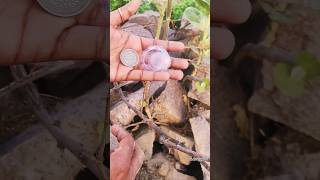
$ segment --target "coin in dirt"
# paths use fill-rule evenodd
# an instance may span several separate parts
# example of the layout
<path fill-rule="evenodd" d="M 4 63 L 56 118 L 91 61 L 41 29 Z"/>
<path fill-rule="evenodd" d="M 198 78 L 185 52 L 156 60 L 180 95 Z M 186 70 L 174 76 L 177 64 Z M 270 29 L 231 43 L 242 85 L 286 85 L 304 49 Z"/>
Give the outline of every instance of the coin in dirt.
<path fill-rule="evenodd" d="M 133 67 L 137 65 L 139 60 L 139 58 L 138 54 L 135 50 L 131 49 L 123 49 L 120 54 L 120 59 L 122 64 L 128 67 Z"/>
<path fill-rule="evenodd" d="M 91 0 L 37 0 L 41 7 L 45 10 L 51 14 L 62 17 L 68 17 L 75 16 L 79 14 L 85 10 L 89 4 L 90 4 Z"/>

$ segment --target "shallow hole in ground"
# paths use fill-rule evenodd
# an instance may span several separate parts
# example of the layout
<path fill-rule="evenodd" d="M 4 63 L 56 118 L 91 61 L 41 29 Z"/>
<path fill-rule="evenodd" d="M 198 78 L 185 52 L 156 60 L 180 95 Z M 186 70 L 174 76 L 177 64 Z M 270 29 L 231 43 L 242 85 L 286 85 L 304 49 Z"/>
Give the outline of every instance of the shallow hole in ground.
<path fill-rule="evenodd" d="M 198 180 L 203 180 L 203 174 L 200 163 L 196 161 L 191 161 L 191 163 L 187 166 L 186 167 L 186 172 L 183 173 L 189 175 L 191 176 L 193 176 Z"/>

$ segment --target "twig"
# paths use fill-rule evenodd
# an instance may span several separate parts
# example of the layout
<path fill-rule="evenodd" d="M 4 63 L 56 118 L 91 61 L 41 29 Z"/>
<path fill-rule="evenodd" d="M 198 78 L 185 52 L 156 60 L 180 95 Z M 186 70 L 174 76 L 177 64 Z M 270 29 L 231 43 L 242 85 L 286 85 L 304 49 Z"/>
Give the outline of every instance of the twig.
<path fill-rule="evenodd" d="M 69 62 L 71 63 L 65 63 L 59 64 L 53 67 L 45 67 L 39 70 L 29 74 L 21 78 L 16 80 L 7 86 L 0 89 L 0 97 L 2 97 L 6 95 L 14 90 L 32 82 L 38 79 L 48 75 L 54 73 L 61 71 L 70 67 L 73 63 L 74 62 Z"/>
<path fill-rule="evenodd" d="M 142 121 L 128 125 L 124 127 L 126 129 L 130 127 L 137 126 L 141 124 L 145 124 L 145 122 L 143 121 Z"/>
<path fill-rule="evenodd" d="M 127 98 L 124 95 L 121 89 L 118 89 L 119 93 L 123 102 L 125 102 L 129 108 L 133 110 L 142 120 L 144 122 L 152 129 L 156 130 L 155 131 L 159 136 L 160 137 L 167 139 L 170 143 L 164 142 L 164 144 L 169 146 L 171 148 L 178 150 L 187 154 L 195 158 L 197 158 L 201 159 L 205 161 L 210 161 L 210 158 L 191 150 L 178 141 L 172 138 L 167 135 L 151 120 L 146 117 L 143 113 L 138 110 L 128 102 Z"/>
<path fill-rule="evenodd" d="M 181 144 L 176 144 L 172 142 L 168 139 L 162 136 L 160 136 L 160 142 L 166 145 L 166 147 L 175 149 L 183 152 L 190 155 L 194 158 L 193 161 L 197 161 L 201 163 L 206 169 L 210 170 L 210 167 L 206 161 L 210 161 L 209 157 L 196 157 L 194 153 L 195 153 L 195 152 L 191 150 L 181 146 Z"/>
<path fill-rule="evenodd" d="M 282 62 L 292 64 L 296 63 L 295 62 L 294 54 L 293 54 L 281 49 L 273 47 L 265 47 L 265 46 L 248 43 L 240 49 L 234 59 L 235 63 L 234 62 L 235 67 L 238 67 L 241 61 L 246 57 L 250 57 L 253 59 L 257 60 L 261 60 L 265 59 L 274 62 Z"/>
<path fill-rule="evenodd" d="M 35 113 L 39 118 L 43 124 L 57 141 L 59 145 L 61 145 L 66 148 L 71 152 L 85 165 L 89 168 L 91 172 L 102 179 L 106 179 L 109 175 L 109 170 L 105 167 L 101 161 L 97 161 L 83 146 L 83 145 L 79 143 L 65 135 L 65 134 L 61 129 L 54 125 L 56 121 L 56 118 L 51 116 L 48 112 L 44 107 L 42 102 L 38 91 L 33 83 L 32 83 L 24 88 L 25 96 L 28 100 L 28 104 L 32 107 Z M 15 80 L 19 81 L 21 77 L 24 78 L 27 74 L 23 65 L 11 66 L 11 71 Z M 101 169 L 100 171 L 99 166 Z"/>
<path fill-rule="evenodd" d="M 112 92 L 118 89 L 123 87 L 124 86 L 125 86 L 136 83 L 136 81 L 130 81 L 128 82 L 124 82 L 126 83 L 119 84 L 110 89 L 110 92 Z"/>
<path fill-rule="evenodd" d="M 172 7 L 172 0 L 168 0 L 167 4 L 165 21 L 163 21 L 163 25 L 162 30 L 163 28 L 162 38 L 160 39 L 167 40 L 168 40 L 168 36 L 169 24 L 171 19 Z"/>

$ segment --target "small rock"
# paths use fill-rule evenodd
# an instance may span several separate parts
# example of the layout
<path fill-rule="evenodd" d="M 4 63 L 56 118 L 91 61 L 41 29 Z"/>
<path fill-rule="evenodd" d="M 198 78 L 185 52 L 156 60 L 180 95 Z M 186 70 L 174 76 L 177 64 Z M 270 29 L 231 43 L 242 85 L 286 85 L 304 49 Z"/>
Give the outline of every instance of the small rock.
<path fill-rule="evenodd" d="M 120 101 L 110 108 L 110 119 L 113 125 L 114 124 L 119 124 L 123 126 L 125 126 L 131 123 L 136 113 L 128 107 L 126 103 L 122 101 Z M 135 107 L 135 108 L 140 109 L 140 100 L 144 98 L 143 97 L 144 88 L 142 88 L 137 91 L 127 96 L 127 98 L 130 104 Z M 163 81 L 154 81 L 156 82 L 151 82 L 149 94 L 152 95 L 166 83 Z"/>
<path fill-rule="evenodd" d="M 161 164 L 160 168 L 158 170 L 159 175 L 164 176 L 164 177 L 167 176 L 168 173 L 170 169 L 170 163 L 168 162 L 163 162 L 165 163 Z"/>
<path fill-rule="evenodd" d="M 182 143 L 187 147 L 191 149 L 193 149 L 192 148 L 194 144 L 193 140 L 191 138 L 183 136 L 176 132 L 164 126 L 160 126 L 161 130 L 170 137 Z M 187 165 L 189 165 L 192 157 L 187 154 L 177 150 L 172 150 L 173 154 L 177 160 L 179 160 L 182 164 Z"/>
<path fill-rule="evenodd" d="M 192 118 L 189 120 L 191 125 L 192 130 L 194 137 L 196 149 L 196 151 L 200 153 L 201 154 L 205 155 L 208 157 L 210 157 L 210 125 L 206 119 L 204 117 L 200 116 L 198 117 Z M 210 173 L 206 168 L 201 165 L 204 177 L 204 180 L 210 180 Z M 211 164 L 209 163 L 208 163 L 209 165 Z"/>
<path fill-rule="evenodd" d="M 128 22 L 133 23 L 135 23 L 143 26 L 148 30 L 154 35 L 155 35 L 155 30 L 157 26 L 158 20 L 160 16 L 161 15 L 157 12 L 153 11 L 147 11 L 142 14 L 138 14 L 134 15 L 129 18 Z"/>
<path fill-rule="evenodd" d="M 158 153 L 154 155 L 151 159 L 146 162 L 147 167 L 148 171 L 155 172 L 155 171 L 159 171 L 159 168 L 161 168 L 162 164 L 168 163 L 169 167 L 170 167 L 169 169 L 173 167 L 173 165 L 171 165 L 171 163 L 167 157 L 162 153 Z"/>
<path fill-rule="evenodd" d="M 136 142 L 143 151 L 145 155 L 145 156 L 144 160 L 148 160 L 152 157 L 153 149 L 153 143 L 155 139 L 155 131 L 153 129 L 147 128 L 143 130 L 138 134 L 140 135 L 137 135 Z"/>
<path fill-rule="evenodd" d="M 144 28 L 145 27 L 136 23 L 132 23 L 128 22 L 124 24 L 121 28 L 122 30 L 133 34 L 139 36 L 147 38 L 153 38 L 153 34 L 148 30 Z"/>
<path fill-rule="evenodd" d="M 196 178 L 192 176 L 187 175 L 179 172 L 174 168 L 171 168 L 171 169 L 168 174 L 165 178 L 165 180 L 196 180 Z"/>
<path fill-rule="evenodd" d="M 160 122 L 170 124 L 178 124 L 184 122 L 185 122 L 187 115 L 187 110 L 185 104 L 183 100 L 183 96 L 185 93 L 184 89 L 183 89 L 178 81 L 170 80 L 169 80 L 165 89 L 158 98 L 157 98 L 155 102 L 151 104 L 150 108 L 153 113 L 154 117 Z"/>
<path fill-rule="evenodd" d="M 205 118 L 206 120 L 210 122 L 210 110 L 204 110 L 206 111 L 199 112 L 199 116 L 201 116 Z"/>
<path fill-rule="evenodd" d="M 175 162 L 175 169 L 176 169 L 180 171 L 186 171 L 186 167 L 179 162 Z"/>

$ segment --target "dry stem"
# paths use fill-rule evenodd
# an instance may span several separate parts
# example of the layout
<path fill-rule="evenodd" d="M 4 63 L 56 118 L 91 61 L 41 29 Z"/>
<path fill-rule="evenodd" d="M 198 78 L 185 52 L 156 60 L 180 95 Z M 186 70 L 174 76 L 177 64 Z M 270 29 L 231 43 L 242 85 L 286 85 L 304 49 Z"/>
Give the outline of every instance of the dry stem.
<path fill-rule="evenodd" d="M 187 154 L 195 158 L 199 159 L 199 161 L 210 161 L 210 158 L 191 150 L 183 145 L 184 144 L 180 142 L 174 139 L 173 139 L 167 135 L 151 120 L 147 118 L 144 114 L 129 103 L 127 99 L 124 95 L 121 89 L 118 89 L 119 93 L 123 102 L 125 102 L 129 108 L 133 110 L 142 120 L 145 123 L 152 129 L 154 129 L 157 134 L 159 135 L 160 139 L 161 140 L 165 139 L 165 141 L 162 141 L 163 144 L 170 148 L 172 148 L 178 150 Z"/>
<path fill-rule="evenodd" d="M 50 115 L 49 113 L 45 108 L 41 100 L 39 93 L 37 89 L 33 83 L 31 83 L 24 88 L 25 94 L 24 94 L 27 100 L 29 105 L 33 108 L 33 110 L 43 124 L 48 130 L 51 134 L 61 146 L 67 148 L 71 152 L 85 165 L 89 168 L 91 172 L 101 179 L 107 179 L 109 176 L 109 170 L 105 167 L 101 161 L 99 161 L 92 155 L 87 151 L 83 145 L 65 135 L 65 134 L 60 128 L 55 125 L 55 122 L 57 122 L 56 118 Z M 23 65 L 19 65 L 15 66 L 12 66 L 11 69 L 12 74 L 16 81 L 20 81 L 21 78 L 26 78 L 27 74 Z"/>

